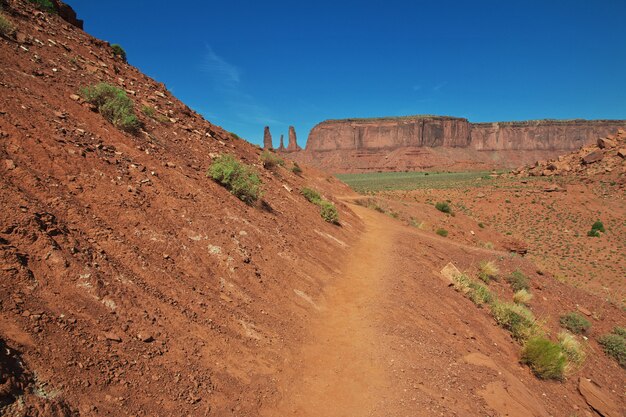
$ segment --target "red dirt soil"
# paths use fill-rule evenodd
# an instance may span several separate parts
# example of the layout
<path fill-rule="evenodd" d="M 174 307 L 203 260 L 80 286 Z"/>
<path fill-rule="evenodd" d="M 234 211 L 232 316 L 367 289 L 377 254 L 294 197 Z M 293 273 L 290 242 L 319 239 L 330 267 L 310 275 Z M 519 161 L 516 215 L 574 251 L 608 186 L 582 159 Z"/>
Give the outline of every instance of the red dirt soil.
<path fill-rule="evenodd" d="M 446 240 L 352 203 L 359 197 L 333 178 L 305 166 L 301 177 L 291 172 L 290 164 L 266 171 L 259 160 L 260 149 L 206 121 L 171 95 L 163 86 L 116 58 L 108 45 L 54 16 L 36 11 L 28 2 L 11 0 L 3 13 L 16 26 L 17 34 L 0 39 L 0 343 L 0 411 L 9 416 L 282 416 L 286 415 L 363 416 L 501 415 L 526 416 L 597 415 L 578 392 L 578 377 L 591 378 L 614 408 L 624 412 L 624 370 L 600 351 L 594 337 L 626 322 L 624 310 L 537 272 L 537 267 L 525 258 L 485 248 L 453 235 Z M 479 260 L 497 259 L 503 275 L 519 267 L 531 277 L 535 297 L 530 308 L 556 332 L 559 314 L 583 305 L 595 313 L 586 365 L 563 382 L 540 381 L 519 360 L 520 347 L 488 314 L 451 288 L 439 272 L 450 260 L 463 270 L 474 271 Z M 119 131 L 75 96 L 81 88 L 102 81 L 125 88 L 138 109 L 147 104 L 161 114 L 160 122 L 139 113 L 145 130 L 137 137 Z M 226 152 L 257 168 L 263 181 L 263 201 L 249 207 L 204 175 L 212 159 Z M 324 223 L 317 208 L 298 193 L 302 187 L 313 187 L 338 206 L 341 226 Z M 507 285 L 496 283 L 492 288 L 502 297 L 512 297 Z"/>

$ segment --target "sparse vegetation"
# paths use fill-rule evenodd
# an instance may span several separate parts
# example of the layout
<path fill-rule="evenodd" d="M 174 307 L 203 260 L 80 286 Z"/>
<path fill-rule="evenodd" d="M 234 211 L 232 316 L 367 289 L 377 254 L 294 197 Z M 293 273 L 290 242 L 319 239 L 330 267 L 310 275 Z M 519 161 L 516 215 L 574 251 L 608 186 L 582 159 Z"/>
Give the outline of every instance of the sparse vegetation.
<path fill-rule="evenodd" d="M 53 4 L 50 0 L 28 0 L 36 7 L 41 10 L 50 13 L 57 13 L 56 9 Z"/>
<path fill-rule="evenodd" d="M 284 166 L 285 163 L 283 159 L 279 157 L 275 154 L 271 152 L 266 150 L 261 153 L 260 157 L 262 164 L 265 169 L 273 170 L 279 166 Z"/>
<path fill-rule="evenodd" d="M 438 228 L 436 231 L 436 234 L 443 237 L 447 237 L 448 236 L 448 232 L 447 230 L 442 228 Z"/>
<path fill-rule="evenodd" d="M 141 110 L 144 115 L 148 117 L 153 118 L 155 117 L 156 113 L 155 109 L 149 106 L 144 105 Z"/>
<path fill-rule="evenodd" d="M 598 340 L 606 354 L 616 359 L 621 367 L 626 368 L 626 330 L 617 326 L 612 333 L 601 336 Z"/>
<path fill-rule="evenodd" d="M 560 345 L 551 341 L 544 337 L 532 337 L 525 345 L 522 352 L 522 362 L 529 365 L 534 374 L 538 377 L 544 379 L 553 379 L 562 380 L 564 375 L 565 366 L 567 362 L 567 358 Z"/>
<path fill-rule="evenodd" d="M 252 204 L 260 197 L 261 191 L 260 189 L 261 181 L 255 171 L 250 167 L 238 161 L 232 155 L 220 155 L 211 165 L 207 175 L 222 185 L 238 198 L 247 204 Z"/>
<path fill-rule="evenodd" d="M 121 45 L 117 44 L 112 44 L 111 47 L 112 50 L 114 55 L 120 57 L 122 61 L 127 62 L 127 55 L 125 50 L 123 49 Z"/>
<path fill-rule="evenodd" d="M 496 279 L 499 272 L 499 268 L 497 266 L 494 261 L 481 261 L 479 264 L 479 278 L 486 283 L 488 283 L 492 280 Z"/>
<path fill-rule="evenodd" d="M 13 33 L 14 29 L 13 25 L 4 15 L 0 13 L 0 36 L 7 36 Z"/>
<path fill-rule="evenodd" d="M 522 289 L 514 293 L 513 299 L 515 303 L 520 304 L 527 305 L 533 297 L 534 296 L 525 289 Z"/>
<path fill-rule="evenodd" d="M 576 334 L 580 334 L 585 332 L 591 327 L 591 323 L 585 318 L 580 314 L 576 312 L 572 312 L 561 316 L 560 321 L 561 326 Z"/>
<path fill-rule="evenodd" d="M 440 211 L 444 213 L 449 214 L 453 211 L 452 210 L 448 202 L 438 202 L 435 204 L 435 208 Z"/>
<path fill-rule="evenodd" d="M 301 167 L 295 162 L 294 162 L 292 167 L 291 170 L 294 174 L 298 175 L 302 174 L 303 171 Z"/>
<path fill-rule="evenodd" d="M 473 281 L 469 283 L 469 290 L 468 295 L 471 301 L 475 303 L 476 305 L 481 306 L 485 304 L 490 304 L 494 299 L 494 297 L 487 287 L 479 283 Z"/>
<path fill-rule="evenodd" d="M 510 331 L 514 338 L 521 341 L 527 340 L 533 337 L 543 336 L 543 331 L 537 322 L 530 310 L 523 306 L 518 304 L 495 301 L 491 304 L 491 311 L 497 323 L 502 327 Z"/>
<path fill-rule="evenodd" d="M 134 106 L 132 100 L 128 98 L 125 91 L 121 89 L 105 83 L 100 83 L 93 86 L 84 88 L 80 91 L 84 99 L 95 106 L 100 114 L 118 128 L 132 134 L 137 134 L 141 128 L 141 123 L 134 112 Z"/>
<path fill-rule="evenodd" d="M 310 188 L 303 188 L 300 193 L 310 202 L 320 207 L 320 214 L 323 219 L 328 222 L 335 224 L 339 224 L 339 217 L 337 209 L 333 203 L 322 198 L 321 196 L 317 191 Z"/>
<path fill-rule="evenodd" d="M 518 270 L 511 272 L 511 274 L 507 277 L 507 281 L 510 285 L 513 291 L 517 292 L 523 289 L 529 291 L 530 287 L 529 281 L 525 274 Z"/>

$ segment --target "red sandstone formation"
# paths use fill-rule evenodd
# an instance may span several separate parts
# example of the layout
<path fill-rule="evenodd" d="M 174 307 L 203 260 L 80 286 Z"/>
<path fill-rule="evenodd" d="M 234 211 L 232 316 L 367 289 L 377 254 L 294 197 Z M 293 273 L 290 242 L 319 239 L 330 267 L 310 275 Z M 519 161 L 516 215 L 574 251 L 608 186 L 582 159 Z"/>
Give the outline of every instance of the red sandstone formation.
<path fill-rule="evenodd" d="M 280 144 L 278 150 L 279 151 L 284 152 L 286 149 L 284 145 L 284 136 L 285 135 L 281 134 L 280 139 Z"/>
<path fill-rule="evenodd" d="M 296 152 L 301 150 L 302 149 L 298 146 L 297 141 L 295 130 L 293 126 L 289 126 L 289 140 L 286 152 Z"/>
<path fill-rule="evenodd" d="M 263 143 L 264 143 L 263 147 L 265 150 L 269 150 L 273 149 L 272 137 L 271 135 L 269 126 L 265 126 L 264 131 L 264 136 Z"/>
<path fill-rule="evenodd" d="M 291 155 L 294 159 L 336 172 L 356 172 L 378 170 L 388 171 L 414 169 L 476 169 L 509 168 L 556 156 L 564 151 L 570 151 L 593 142 L 600 136 L 605 136 L 626 125 L 626 121 L 612 120 L 547 120 L 516 122 L 472 123 L 463 118 L 435 116 L 409 116 L 366 119 L 329 120 L 316 125 L 310 133 L 305 151 Z"/>
<path fill-rule="evenodd" d="M 77 18 L 77 15 L 73 8 L 67 4 L 61 1 L 57 0 L 51 0 L 60 17 L 72 25 L 80 29 L 83 29 L 83 20 Z"/>

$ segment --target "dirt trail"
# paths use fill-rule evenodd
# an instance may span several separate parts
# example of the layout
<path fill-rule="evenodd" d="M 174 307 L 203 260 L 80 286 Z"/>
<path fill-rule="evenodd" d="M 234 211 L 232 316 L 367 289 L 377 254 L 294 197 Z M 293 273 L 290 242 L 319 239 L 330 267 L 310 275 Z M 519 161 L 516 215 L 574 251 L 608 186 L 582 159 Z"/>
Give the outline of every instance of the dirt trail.
<path fill-rule="evenodd" d="M 356 206 L 352 208 L 366 222 L 367 230 L 360 241 L 353 247 L 340 277 L 327 291 L 326 302 L 320 315 L 314 319 L 311 333 L 312 343 L 303 347 L 298 358 L 299 362 L 291 365 L 293 369 L 283 378 L 282 400 L 277 411 L 266 414 L 273 416 L 285 415 L 338 417 L 343 416 L 372 416 L 384 395 L 387 378 L 384 367 L 383 354 L 376 328 L 384 275 L 390 268 L 389 262 L 393 259 L 388 254 L 392 247 L 393 232 L 379 221 L 373 220 L 374 215 L 370 210 Z"/>

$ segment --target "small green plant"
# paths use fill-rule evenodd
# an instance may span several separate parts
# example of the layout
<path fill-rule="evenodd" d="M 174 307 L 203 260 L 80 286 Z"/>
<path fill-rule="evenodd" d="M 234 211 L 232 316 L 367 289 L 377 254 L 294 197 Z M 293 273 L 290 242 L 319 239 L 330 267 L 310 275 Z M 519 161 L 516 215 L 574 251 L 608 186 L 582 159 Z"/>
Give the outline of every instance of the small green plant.
<path fill-rule="evenodd" d="M 467 294 L 470 290 L 470 285 L 472 282 L 471 278 L 470 278 L 465 274 L 460 274 L 453 276 L 453 285 L 456 290 L 464 294 Z"/>
<path fill-rule="evenodd" d="M 600 231 L 592 229 L 593 230 L 588 231 L 587 234 L 588 237 L 599 237 L 601 236 Z"/>
<path fill-rule="evenodd" d="M 488 283 L 492 280 L 496 279 L 499 272 L 499 268 L 497 266 L 494 261 L 481 261 L 479 264 L 479 273 L 478 275 L 480 279 L 486 283 Z"/>
<path fill-rule="evenodd" d="M 300 193 L 310 202 L 320 207 L 320 214 L 323 219 L 328 222 L 335 224 L 339 224 L 339 217 L 337 209 L 333 203 L 322 198 L 320 194 L 316 191 L 310 188 L 303 188 Z"/>
<path fill-rule="evenodd" d="M 438 202 L 435 204 L 435 208 L 440 211 L 444 213 L 449 214 L 453 211 L 452 210 L 448 202 Z"/>
<path fill-rule="evenodd" d="M 532 337 L 543 336 L 543 331 L 530 310 L 523 306 L 518 304 L 495 301 L 491 304 L 492 314 L 497 323 L 502 327 L 510 331 L 514 338 L 521 341 L 527 340 Z"/>
<path fill-rule="evenodd" d="M 557 337 L 562 350 L 565 354 L 568 361 L 565 370 L 565 374 L 570 374 L 581 367 L 586 358 L 586 353 L 585 346 L 572 334 L 566 331 L 560 331 Z"/>
<path fill-rule="evenodd" d="M 623 333 L 625 333 L 623 328 L 616 327 L 612 333 L 601 336 L 598 340 L 599 343 L 602 347 L 606 354 L 617 360 L 621 367 L 626 368 L 626 338 Z"/>
<path fill-rule="evenodd" d="M 328 222 L 335 224 L 339 224 L 339 217 L 337 209 L 333 203 L 325 200 L 320 202 L 320 214 L 323 219 Z"/>
<path fill-rule="evenodd" d="M 530 290 L 530 286 L 528 278 L 519 270 L 516 270 L 507 277 L 507 281 L 510 285 L 513 291 L 516 292 L 524 289 L 528 291 Z"/>
<path fill-rule="evenodd" d="M 291 170 L 294 174 L 298 175 L 302 174 L 303 171 L 301 167 L 295 162 L 294 162 L 292 167 Z"/>
<path fill-rule="evenodd" d="M 621 327 L 616 327 L 618 326 L 614 327 L 614 328 L 612 333 L 616 334 L 622 337 L 626 338 L 626 329 Z"/>
<path fill-rule="evenodd" d="M 122 61 L 127 62 L 127 56 L 126 52 L 122 47 L 121 45 L 117 44 L 112 44 L 111 47 L 114 56 L 116 56 L 120 57 Z"/>
<path fill-rule="evenodd" d="M 50 13 L 56 13 L 57 11 L 53 3 L 49 0 L 28 0 L 36 7 L 41 10 Z"/>
<path fill-rule="evenodd" d="M 316 191 L 310 188 L 304 188 L 301 190 L 301 194 L 310 202 L 314 204 L 318 205 L 321 203 L 322 199 L 321 195 Z"/>
<path fill-rule="evenodd" d="M 580 314 L 576 312 L 570 312 L 560 317 L 560 322 L 561 326 L 576 334 L 580 334 L 585 332 L 591 327 L 591 323 L 585 318 Z"/>
<path fill-rule="evenodd" d="M 86 101 L 95 106 L 101 115 L 115 126 L 122 130 L 132 134 L 138 134 L 142 126 L 134 112 L 134 106 L 132 100 L 128 98 L 125 91 L 121 89 L 105 83 L 99 83 L 94 86 L 85 88 L 81 90 L 81 94 Z"/>
<path fill-rule="evenodd" d="M 238 161 L 232 155 L 221 155 L 212 163 L 207 174 L 209 176 L 226 188 L 235 196 L 247 204 L 253 204 L 260 196 L 261 192 L 260 188 L 261 184 L 261 180 L 252 168 Z"/>
<path fill-rule="evenodd" d="M 141 110 L 144 115 L 150 118 L 154 118 L 156 114 L 156 110 L 153 108 L 149 106 L 143 105 Z"/>
<path fill-rule="evenodd" d="M 490 304 L 494 299 L 493 295 L 486 286 L 476 282 L 470 282 L 468 295 L 471 301 L 475 303 L 476 305 L 481 306 L 484 304 Z"/>
<path fill-rule="evenodd" d="M 279 166 L 284 166 L 285 163 L 283 159 L 271 152 L 266 150 L 261 153 L 260 157 L 262 164 L 265 169 L 273 170 Z"/>
<path fill-rule="evenodd" d="M 527 305 L 533 297 L 534 296 L 525 289 L 522 289 L 514 293 L 513 299 L 515 303 L 520 304 Z"/>
<path fill-rule="evenodd" d="M 479 224 L 478 222 L 478 227 L 482 228 L 486 228 L 485 227 L 484 223 L 480 222 Z"/>
<path fill-rule="evenodd" d="M 443 237 L 447 237 L 448 236 L 448 232 L 447 230 L 442 228 L 438 228 L 436 231 L 436 234 Z"/>
<path fill-rule="evenodd" d="M 14 29 L 13 25 L 5 16 L 0 13 L 0 36 L 7 36 L 13 33 Z"/>
<path fill-rule="evenodd" d="M 563 379 L 565 367 L 567 363 L 567 358 L 560 345 L 549 340 L 543 337 L 535 337 L 528 340 L 522 352 L 522 363 L 529 365 L 534 374 L 538 377 L 544 379 L 552 379 L 561 380 Z"/>

